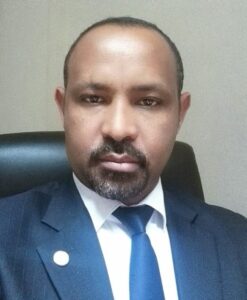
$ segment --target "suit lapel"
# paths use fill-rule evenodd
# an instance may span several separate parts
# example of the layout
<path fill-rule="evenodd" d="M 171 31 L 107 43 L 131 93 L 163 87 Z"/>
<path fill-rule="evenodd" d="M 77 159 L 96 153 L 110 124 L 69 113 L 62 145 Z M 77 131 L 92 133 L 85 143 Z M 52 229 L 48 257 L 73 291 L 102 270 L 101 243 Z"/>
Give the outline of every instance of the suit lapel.
<path fill-rule="evenodd" d="M 52 238 L 37 248 L 38 252 L 49 277 L 61 299 L 92 300 L 106 300 L 113 299 L 109 280 L 104 260 L 94 228 L 89 215 L 81 200 L 72 180 L 68 186 L 60 187 L 53 197 L 43 219 L 44 224 L 54 229 L 54 234 Z M 65 266 L 59 266 L 53 262 L 53 257 L 54 253 L 59 250 L 66 251 L 69 255 L 69 263 Z"/>
<path fill-rule="evenodd" d="M 178 291 L 180 300 L 192 300 L 205 299 L 210 300 L 221 299 L 228 300 L 237 299 L 242 300 L 246 299 L 246 288 L 237 252 L 235 246 L 224 229 L 224 223 L 219 222 L 216 216 L 209 212 L 209 208 L 193 199 L 193 203 L 185 203 L 181 197 L 177 198 L 170 194 L 165 194 L 167 218 L 167 225 L 171 243 Z M 191 208 L 196 205 L 198 209 Z M 225 222 L 230 221 L 227 218 Z M 203 205 L 203 209 L 199 206 Z"/>
<path fill-rule="evenodd" d="M 193 210 L 184 205 L 171 195 L 165 195 L 167 216 L 167 225 L 172 249 L 177 286 L 180 300 L 216 299 L 218 300 L 222 299 L 221 276 L 216 244 L 213 235 L 204 228 L 198 224 L 198 214 Z"/>

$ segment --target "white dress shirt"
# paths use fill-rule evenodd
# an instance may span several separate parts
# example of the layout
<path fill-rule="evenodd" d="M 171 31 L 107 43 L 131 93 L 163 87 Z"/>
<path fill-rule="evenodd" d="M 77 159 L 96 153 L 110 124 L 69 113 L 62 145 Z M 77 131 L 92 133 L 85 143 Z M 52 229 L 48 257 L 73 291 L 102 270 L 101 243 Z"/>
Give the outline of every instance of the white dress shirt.
<path fill-rule="evenodd" d="M 121 205 L 123 205 L 120 201 L 103 198 L 93 191 L 89 189 L 84 185 L 73 175 L 76 186 L 89 213 L 96 231 L 101 247 L 107 268 L 113 295 L 115 300 L 129 300 L 129 272 L 131 249 L 131 239 L 125 229 L 117 218 L 111 214 Z M 174 268 L 172 255 L 169 237 L 166 225 L 166 217 L 163 192 L 162 187 L 160 179 L 153 191 L 138 205 L 146 204 L 155 209 L 146 227 L 146 231 L 156 254 L 159 266 L 163 288 L 166 300 L 177 300 L 178 298 Z"/>

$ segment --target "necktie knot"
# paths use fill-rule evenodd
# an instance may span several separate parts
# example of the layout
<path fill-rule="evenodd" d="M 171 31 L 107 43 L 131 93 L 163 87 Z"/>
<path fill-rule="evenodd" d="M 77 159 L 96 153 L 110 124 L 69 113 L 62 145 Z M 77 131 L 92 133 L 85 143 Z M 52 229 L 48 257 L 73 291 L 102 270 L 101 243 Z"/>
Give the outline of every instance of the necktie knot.
<path fill-rule="evenodd" d="M 126 227 L 131 236 L 141 233 L 145 232 L 146 225 L 150 218 L 152 214 L 153 210 L 154 209 L 146 205 L 142 206 L 132 207 L 120 207 L 112 214 L 119 219 L 122 224 Z"/>

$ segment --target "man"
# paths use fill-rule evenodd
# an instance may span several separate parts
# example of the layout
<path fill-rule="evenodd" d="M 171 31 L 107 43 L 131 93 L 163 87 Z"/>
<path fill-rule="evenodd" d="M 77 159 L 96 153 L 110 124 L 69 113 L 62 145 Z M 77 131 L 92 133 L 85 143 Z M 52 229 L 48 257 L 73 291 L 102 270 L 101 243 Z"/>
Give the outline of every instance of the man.
<path fill-rule="evenodd" d="M 247 241 L 247 223 L 245 218 L 223 209 L 210 206 L 190 198 L 171 194 L 165 191 L 159 178 L 172 150 L 176 136 L 190 104 L 190 94 L 182 91 L 183 79 L 183 68 L 181 58 L 173 42 L 153 24 L 137 19 L 124 17 L 107 19 L 93 25 L 81 34 L 72 46 L 65 60 L 64 71 L 64 87 L 56 90 L 55 97 L 64 125 L 67 153 L 74 173 L 72 181 L 61 184 L 52 183 L 46 186 L 0 201 L 1 232 L 0 261 L 0 299 L 81 299 L 86 300 L 131 299 L 168 300 L 185 299 L 189 300 L 208 299 L 247 300 L 247 265 L 246 261 Z M 137 251 L 135 247 L 139 242 L 129 233 L 130 217 L 125 224 L 120 212 L 137 211 L 140 207 L 153 208 L 142 233 L 149 252 L 141 248 Z M 152 250 L 152 271 L 139 272 L 149 259 Z M 149 279 L 143 284 L 143 277 Z M 136 268 L 136 259 L 140 264 Z M 125 209 L 118 208 L 125 205 Z"/>

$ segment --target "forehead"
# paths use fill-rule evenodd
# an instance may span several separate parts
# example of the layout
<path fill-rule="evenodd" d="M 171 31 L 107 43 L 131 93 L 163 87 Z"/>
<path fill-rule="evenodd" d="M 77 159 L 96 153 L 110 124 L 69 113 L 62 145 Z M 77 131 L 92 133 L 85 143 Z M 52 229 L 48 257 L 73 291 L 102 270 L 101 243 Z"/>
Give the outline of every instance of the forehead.
<path fill-rule="evenodd" d="M 151 52 L 155 51 L 163 51 L 163 55 L 169 56 L 170 59 L 175 61 L 175 58 L 170 47 L 164 37 L 159 33 L 151 29 L 139 26 L 131 26 L 109 25 L 102 25 L 91 30 L 81 37 L 71 54 L 71 58 L 84 50 L 87 51 L 87 47 L 100 48 L 107 45 L 109 49 L 113 50 L 122 47 L 122 50 L 127 50 L 131 48 L 136 51 L 140 50 L 143 45 L 146 49 L 146 50 Z"/>
<path fill-rule="evenodd" d="M 83 36 L 74 49 L 71 55 L 68 68 L 69 74 L 69 79 L 75 79 L 73 75 L 84 74 L 94 70 L 99 72 L 103 70 L 109 73 L 113 70 L 121 70 L 123 76 L 131 76 L 131 72 L 137 76 L 137 69 L 144 76 L 150 75 L 151 76 L 157 75 L 166 77 L 169 76 L 176 81 L 176 63 L 174 55 L 165 39 L 157 32 L 153 30 L 136 26 L 132 27 L 111 25 L 104 25 L 93 29 Z"/>

